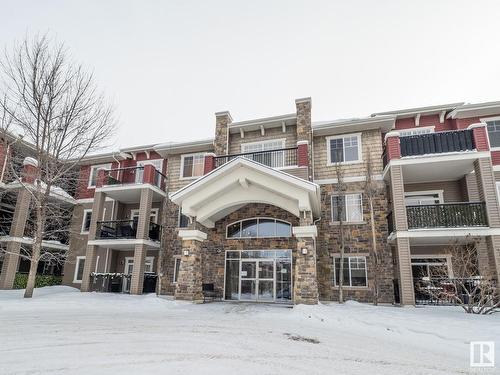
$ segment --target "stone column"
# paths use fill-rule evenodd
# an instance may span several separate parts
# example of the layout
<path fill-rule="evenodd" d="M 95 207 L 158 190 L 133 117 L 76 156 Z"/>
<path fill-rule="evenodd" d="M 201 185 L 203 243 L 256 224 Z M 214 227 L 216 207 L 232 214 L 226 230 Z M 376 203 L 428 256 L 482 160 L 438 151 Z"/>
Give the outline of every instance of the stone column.
<path fill-rule="evenodd" d="M 489 157 L 477 159 L 474 163 L 474 168 L 477 184 L 479 200 L 485 203 L 488 222 L 490 228 L 500 228 L 500 208 L 496 186 L 496 182 L 492 165 L 491 159 Z M 488 236 L 486 239 L 486 249 L 479 248 L 478 253 L 479 257 L 478 262 L 487 258 L 489 267 L 485 267 L 485 262 L 479 264 L 481 271 L 492 275 L 500 281 L 500 236 Z M 481 250 L 484 250 L 482 255 Z"/>
<path fill-rule="evenodd" d="M 5 255 L 0 275 L 0 289 L 12 289 L 19 262 L 19 255 L 21 247 L 21 242 L 7 242 L 6 247 L 7 252 Z M 16 205 L 9 233 L 10 237 L 20 238 L 23 237 L 31 199 L 31 195 L 29 191 L 25 189 L 20 189 L 17 195 Z"/>
<path fill-rule="evenodd" d="M 400 301 L 402 305 L 415 305 L 415 300 L 413 278 L 411 267 L 411 256 L 410 243 L 408 238 L 402 238 L 398 236 L 396 240 L 397 259 L 399 278 Z M 394 228 L 397 234 L 402 231 L 407 231 L 408 227 L 405 202 L 404 197 L 404 183 L 402 170 L 402 166 L 390 166 L 390 174 L 392 210 L 394 224 Z"/>
<path fill-rule="evenodd" d="M 81 288 L 80 287 L 81 292 L 87 292 L 91 291 L 91 281 L 90 274 L 95 270 L 98 246 L 94 245 L 87 245 L 86 255 L 85 260 Z M 88 242 L 96 239 L 97 221 L 101 221 L 102 219 L 106 194 L 102 192 L 96 192 L 94 195 L 94 200 L 92 208 L 92 213 L 89 231 L 88 236 Z"/>
<path fill-rule="evenodd" d="M 293 299 L 295 304 L 317 304 L 319 299 L 318 292 L 318 286 L 316 260 L 316 244 L 315 240 L 317 235 L 317 227 L 312 225 L 312 214 L 309 212 L 301 212 L 301 216 L 304 215 L 305 219 L 301 217 L 300 223 L 300 226 L 292 228 L 293 233 L 297 240 L 297 253 L 295 258 L 294 271 Z"/>
<path fill-rule="evenodd" d="M 182 241 L 182 250 L 180 266 L 175 292 L 175 299 L 191 301 L 197 303 L 203 303 L 202 278 L 201 248 L 203 241 L 207 239 L 207 234 L 197 229 L 181 229 L 178 234 Z"/>
<path fill-rule="evenodd" d="M 219 156 L 228 154 L 228 142 L 229 132 L 228 127 L 232 122 L 232 118 L 228 110 L 227 111 L 219 112 L 215 113 L 216 119 L 216 126 L 214 144 L 214 150 L 216 155 Z"/>
<path fill-rule="evenodd" d="M 153 192 L 150 188 L 144 188 L 141 193 L 136 239 L 141 240 L 149 240 L 149 235 L 150 220 Z M 143 290 L 144 274 L 145 263 L 147 251 L 147 247 L 145 243 L 135 245 L 134 256 L 134 261 L 131 280 L 130 294 L 142 294 Z"/>

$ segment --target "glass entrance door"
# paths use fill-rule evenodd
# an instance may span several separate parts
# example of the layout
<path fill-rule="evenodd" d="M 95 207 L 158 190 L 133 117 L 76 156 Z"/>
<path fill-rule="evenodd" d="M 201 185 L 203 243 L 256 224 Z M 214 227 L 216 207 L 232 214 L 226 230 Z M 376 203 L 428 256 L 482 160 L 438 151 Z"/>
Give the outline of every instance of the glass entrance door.
<path fill-rule="evenodd" d="M 255 301 L 274 301 L 275 295 L 275 264 L 274 260 L 241 260 L 240 281 L 240 300 Z"/>

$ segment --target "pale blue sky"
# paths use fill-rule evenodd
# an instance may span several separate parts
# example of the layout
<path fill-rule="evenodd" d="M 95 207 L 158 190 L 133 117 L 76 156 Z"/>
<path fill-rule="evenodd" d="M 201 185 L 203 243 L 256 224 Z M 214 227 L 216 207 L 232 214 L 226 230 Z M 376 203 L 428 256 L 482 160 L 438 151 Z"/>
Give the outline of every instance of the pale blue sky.
<path fill-rule="evenodd" d="M 0 8 L 0 46 L 11 46 L 14 40 L 22 39 L 26 33 L 49 32 L 69 47 L 75 58 L 94 70 L 99 85 L 115 103 L 120 124 L 114 146 L 119 147 L 160 142 L 189 140 L 212 137 L 214 129 L 214 111 L 230 110 L 235 121 L 294 112 L 294 98 L 313 96 L 313 121 L 362 116 L 379 111 L 460 101 L 472 102 L 500 100 L 500 1 L 425 0 L 411 1 L 368 0 L 364 1 L 158 1 L 92 0 L 78 1 L 2 0 Z"/>

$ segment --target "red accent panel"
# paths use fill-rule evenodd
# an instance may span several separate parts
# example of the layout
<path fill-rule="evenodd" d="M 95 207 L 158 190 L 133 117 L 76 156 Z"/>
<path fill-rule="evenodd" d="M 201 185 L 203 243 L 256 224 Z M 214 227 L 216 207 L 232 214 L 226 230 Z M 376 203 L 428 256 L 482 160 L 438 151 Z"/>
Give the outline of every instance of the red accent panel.
<path fill-rule="evenodd" d="M 297 147 L 297 163 L 298 167 L 308 167 L 309 165 L 309 161 L 308 144 L 303 143 L 305 144 L 299 144 Z"/>
<path fill-rule="evenodd" d="M 387 161 L 389 161 L 393 159 L 401 159 L 401 155 L 399 137 L 388 137 L 386 143 Z"/>
<path fill-rule="evenodd" d="M 204 158 L 204 174 L 208 174 L 209 173 L 213 170 L 215 169 L 215 159 L 214 155 L 206 154 Z"/>
<path fill-rule="evenodd" d="M 148 183 L 152 185 L 155 185 L 155 182 L 154 184 L 156 170 L 154 166 L 150 164 L 148 164 L 144 166 L 143 181 L 143 183 Z"/>
<path fill-rule="evenodd" d="M 474 140 L 475 146 L 477 151 L 489 151 L 489 146 L 487 132 L 485 127 L 477 127 L 472 129 L 473 131 Z"/>
<path fill-rule="evenodd" d="M 491 156 L 492 164 L 495 165 L 500 165 L 500 151 L 491 151 Z"/>
<path fill-rule="evenodd" d="M 36 178 L 37 172 L 37 167 L 36 167 L 32 165 L 23 165 L 22 177 L 22 181 L 25 183 L 29 184 L 33 184 Z"/>

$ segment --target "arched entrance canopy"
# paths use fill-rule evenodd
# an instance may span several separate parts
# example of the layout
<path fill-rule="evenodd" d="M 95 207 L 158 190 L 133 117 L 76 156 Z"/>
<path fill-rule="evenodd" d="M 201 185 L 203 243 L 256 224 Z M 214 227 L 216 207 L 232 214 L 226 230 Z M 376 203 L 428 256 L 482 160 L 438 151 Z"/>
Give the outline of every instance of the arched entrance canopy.
<path fill-rule="evenodd" d="M 299 217 L 300 211 L 310 211 L 315 218 L 320 216 L 320 190 L 318 185 L 248 159 L 239 157 L 234 159 L 172 194 L 171 200 L 181 207 L 182 213 L 196 218 L 198 222 L 209 228 L 213 228 L 216 221 L 247 204 L 252 203 L 262 203 L 277 206 Z"/>

